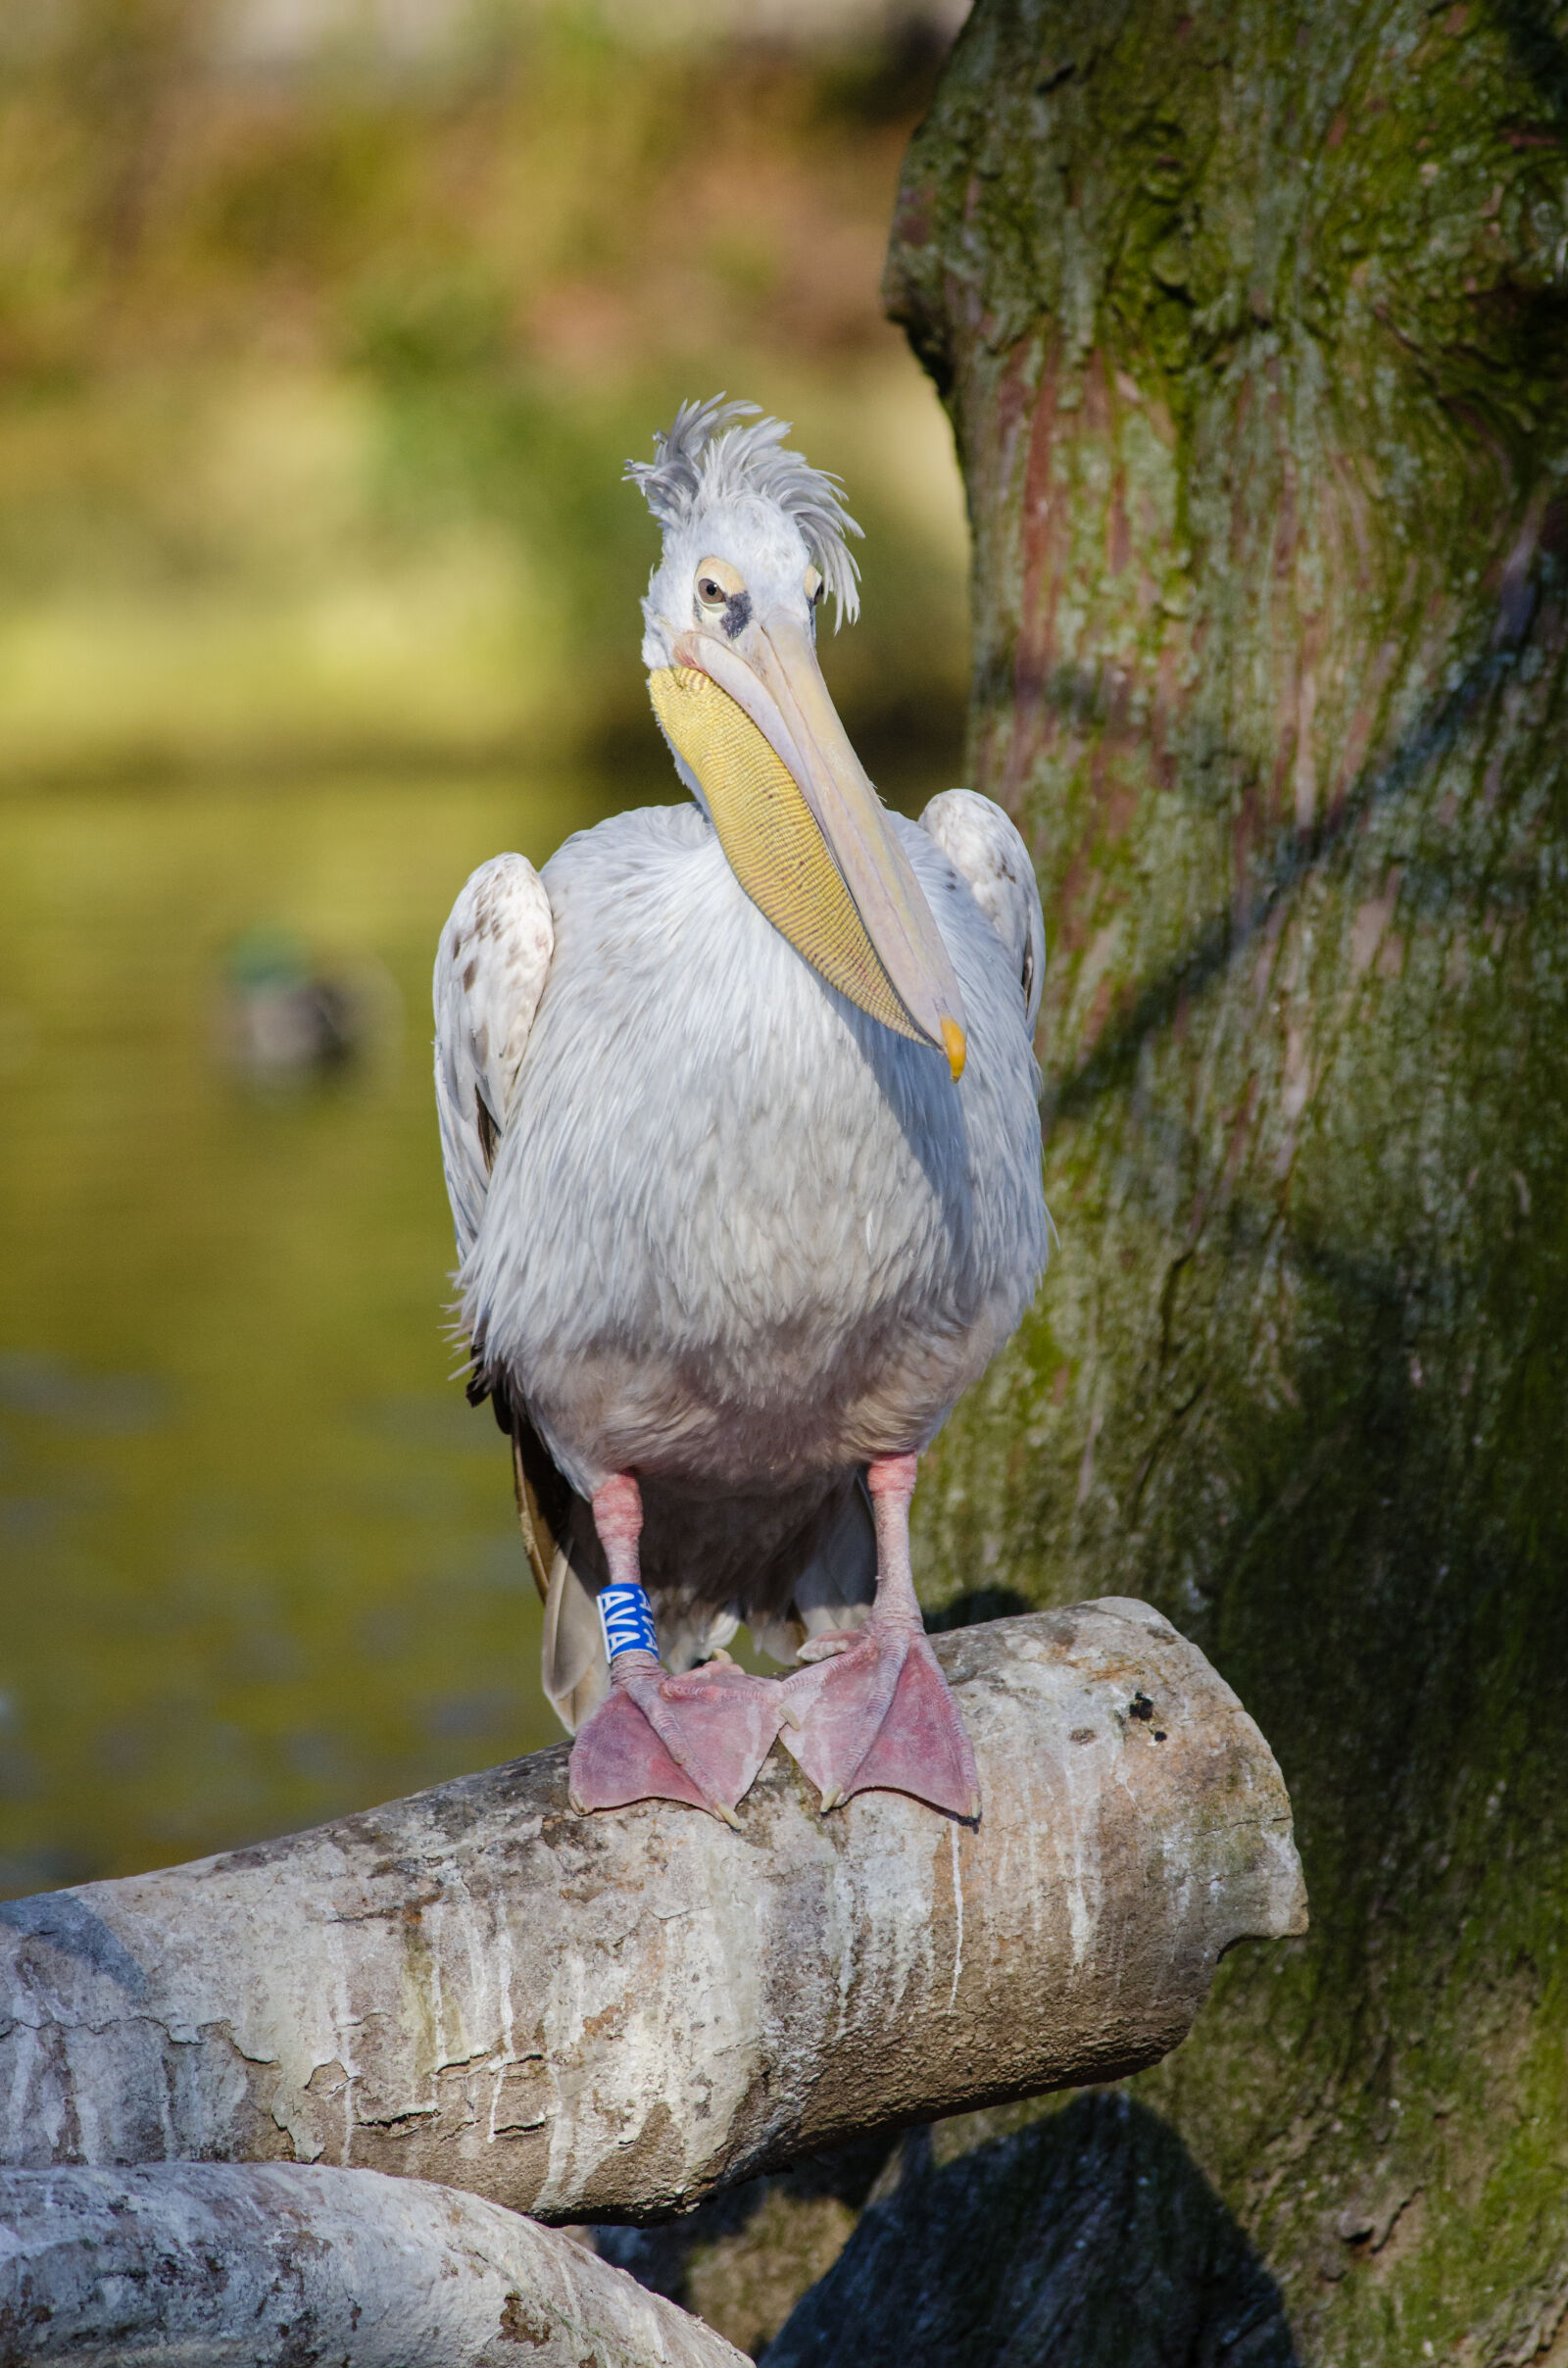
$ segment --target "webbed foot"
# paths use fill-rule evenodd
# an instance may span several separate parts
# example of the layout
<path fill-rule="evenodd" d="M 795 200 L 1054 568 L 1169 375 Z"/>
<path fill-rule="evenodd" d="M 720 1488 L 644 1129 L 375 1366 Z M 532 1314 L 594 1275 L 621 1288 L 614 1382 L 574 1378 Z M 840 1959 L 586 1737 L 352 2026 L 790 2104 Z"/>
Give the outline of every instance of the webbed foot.
<path fill-rule="evenodd" d="M 875 1613 L 865 1627 L 845 1637 L 824 1637 L 802 1651 L 811 1663 L 783 1682 L 801 1718 L 800 1731 L 783 1735 L 784 1744 L 821 1794 L 824 1811 L 868 1789 L 898 1789 L 965 1820 L 979 1816 L 979 1778 L 967 1731 L 923 1630 L 899 1621 L 880 1621 Z"/>
<path fill-rule="evenodd" d="M 752 1676 L 723 1656 L 678 1677 L 666 1673 L 651 1651 L 619 1653 L 612 1664 L 612 1693 L 587 1720 L 573 1743 L 567 1787 L 572 1805 L 579 1810 L 612 1809 L 643 1799 L 668 1799 L 708 1810 L 735 1826 L 737 1804 L 749 1790 L 781 1728 L 799 1715 L 781 1681 Z"/>
<path fill-rule="evenodd" d="M 871 1617 L 861 1629 L 819 1637 L 801 1649 L 804 1667 L 783 1682 L 800 1718 L 800 1730 L 782 1738 L 830 1809 L 861 1790 L 888 1789 L 905 1792 L 959 1818 L 976 1819 L 981 1808 L 978 1773 L 968 1733 L 926 1637 L 909 1561 L 908 1513 L 918 1459 L 908 1453 L 872 1461 L 866 1473 L 878 1541 L 878 1586 Z"/>

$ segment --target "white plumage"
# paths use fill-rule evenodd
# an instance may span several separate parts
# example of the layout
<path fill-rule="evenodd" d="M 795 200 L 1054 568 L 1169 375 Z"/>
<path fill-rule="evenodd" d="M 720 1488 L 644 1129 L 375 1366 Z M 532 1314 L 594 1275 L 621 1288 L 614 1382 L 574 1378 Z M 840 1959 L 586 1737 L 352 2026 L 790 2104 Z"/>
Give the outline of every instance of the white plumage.
<path fill-rule="evenodd" d="M 773 1497 L 799 1529 L 855 1467 L 896 1447 L 920 1450 L 1019 1321 L 1047 1260 L 1031 1023 L 1039 995 L 1040 898 L 1018 832 L 990 800 L 953 790 L 900 829 L 954 959 L 970 1016 L 969 1062 L 956 1091 L 939 1057 L 881 1027 L 821 981 L 742 893 L 702 814 L 691 807 L 641 810 L 572 837 L 539 874 L 517 854 L 496 857 L 468 881 L 442 937 L 436 975 L 438 1095 L 447 1179 L 459 1235 L 461 1310 L 481 1369 L 505 1380 L 578 1498 L 623 1467 L 696 1505 L 670 1507 L 669 1573 L 653 1513 L 645 1554 L 668 1661 L 686 1666 L 753 1610 L 778 1621 L 777 1580 L 754 1605 L 744 1584 L 753 1542 L 744 1521 L 712 1539 L 711 1498 Z M 863 1515 L 848 1594 L 809 1607 L 819 1614 L 869 1604 L 875 1557 Z M 584 1672 L 552 1670 L 552 1696 L 571 1694 Z"/>
<path fill-rule="evenodd" d="M 668 1666 L 686 1667 L 747 1621 L 775 1652 L 866 1616 L 877 1565 L 861 1471 L 874 1458 L 920 1451 L 1023 1316 L 1048 1258 L 1032 1038 L 1044 954 L 1040 900 L 1025 847 L 1009 819 L 988 800 L 957 789 L 933 800 L 917 824 L 890 818 L 961 989 L 968 1056 L 956 1084 L 941 1052 L 882 1025 L 828 984 L 743 890 L 701 805 L 630 812 L 568 840 L 538 874 L 520 855 L 499 855 L 468 880 L 442 934 L 435 972 L 436 1074 L 443 1155 L 461 1259 L 458 1292 L 480 1384 L 528 1442 L 554 1540 L 546 1644 L 546 1689 L 571 1725 L 605 1693 L 604 1653 L 590 1604 L 605 1570 L 587 1505 L 612 1474 L 634 1473 L 643 1491 L 642 1566 Z M 797 577 L 810 551 L 786 511 L 773 529 Z M 685 540 L 715 543 L 709 517 Z"/>

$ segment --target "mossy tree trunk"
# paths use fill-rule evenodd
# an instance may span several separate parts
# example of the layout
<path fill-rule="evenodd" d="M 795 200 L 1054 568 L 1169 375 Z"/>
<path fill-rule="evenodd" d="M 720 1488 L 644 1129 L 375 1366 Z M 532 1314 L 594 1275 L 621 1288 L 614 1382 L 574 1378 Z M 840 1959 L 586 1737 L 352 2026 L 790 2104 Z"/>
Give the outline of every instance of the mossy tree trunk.
<path fill-rule="evenodd" d="M 1040 1602 L 1141 1592 L 1196 1636 L 1260 1721 L 1293 1789 L 1315 1923 L 1308 1941 L 1237 1952 L 1194 2040 L 1140 2092 L 1176 2128 L 1281 2283 L 1303 2354 L 1337 2362 L 1568 2358 L 1568 798 L 1562 745 L 1568 531 L 1568 58 L 1556 20 L 1530 1 L 980 0 L 907 162 L 890 263 L 890 302 L 950 405 L 974 520 L 976 639 L 970 778 L 1020 817 L 1036 851 L 1051 942 L 1044 1018 L 1048 1188 L 1063 1244 L 1034 1319 L 931 1458 L 920 1501 L 928 1566 Z"/>

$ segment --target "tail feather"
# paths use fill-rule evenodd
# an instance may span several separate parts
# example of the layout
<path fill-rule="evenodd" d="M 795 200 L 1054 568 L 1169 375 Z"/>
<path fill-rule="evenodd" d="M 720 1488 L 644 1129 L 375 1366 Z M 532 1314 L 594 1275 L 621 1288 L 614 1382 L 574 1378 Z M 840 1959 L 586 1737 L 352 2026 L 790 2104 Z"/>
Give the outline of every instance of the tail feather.
<path fill-rule="evenodd" d="M 565 1540 L 555 1552 L 546 1592 L 541 1665 L 542 1688 L 568 1733 L 575 1734 L 588 1715 L 607 1697 L 610 1689 L 608 1659 L 597 1608 L 598 1574 L 585 1575 L 574 1564 Z"/>
<path fill-rule="evenodd" d="M 514 1418 L 511 1436 L 514 1491 L 520 1533 L 540 1600 L 548 1604 L 554 1564 L 557 1557 L 560 1514 L 553 1521 L 546 1507 L 546 1492 L 541 1486 L 540 1460 L 549 1461 L 540 1442 L 529 1426 Z M 552 1464 L 549 1471 L 561 1486 L 564 1486 Z"/>
<path fill-rule="evenodd" d="M 544 1609 L 541 1672 L 543 1690 L 568 1733 L 572 1734 L 609 1692 L 608 1662 L 595 1601 L 604 1576 L 588 1509 L 570 1487 L 501 1377 L 483 1371 L 477 1360 L 466 1394 L 474 1405 L 488 1398 L 499 1426 L 509 1438 L 518 1523 L 524 1550 Z"/>

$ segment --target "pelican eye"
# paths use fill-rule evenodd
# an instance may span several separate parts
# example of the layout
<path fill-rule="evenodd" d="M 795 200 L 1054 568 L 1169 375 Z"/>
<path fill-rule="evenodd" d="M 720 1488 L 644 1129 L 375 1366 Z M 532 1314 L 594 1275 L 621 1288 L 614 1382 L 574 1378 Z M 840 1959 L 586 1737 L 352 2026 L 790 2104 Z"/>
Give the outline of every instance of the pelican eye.
<path fill-rule="evenodd" d="M 809 606 L 814 609 L 820 605 L 824 591 L 823 575 L 813 567 L 808 567 L 804 581 L 804 586 Z"/>
<path fill-rule="evenodd" d="M 699 564 L 695 579 L 696 596 L 701 609 L 710 617 L 717 617 L 729 608 L 736 600 L 744 597 L 745 589 L 742 579 L 735 569 L 721 560 L 710 558 Z"/>

